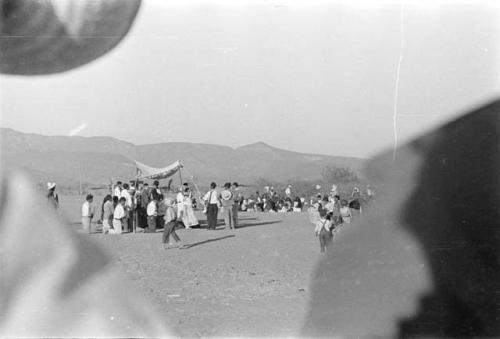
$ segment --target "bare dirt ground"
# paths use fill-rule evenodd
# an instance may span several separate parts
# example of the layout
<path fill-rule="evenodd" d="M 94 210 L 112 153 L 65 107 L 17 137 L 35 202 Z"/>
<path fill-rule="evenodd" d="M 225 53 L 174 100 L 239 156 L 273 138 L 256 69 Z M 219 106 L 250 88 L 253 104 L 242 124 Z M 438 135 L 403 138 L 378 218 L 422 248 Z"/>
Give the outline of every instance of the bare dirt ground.
<path fill-rule="evenodd" d="M 133 233 L 118 235 L 104 235 L 97 233 L 82 236 L 98 243 L 108 251 L 112 260 L 130 280 L 133 290 L 151 300 L 157 305 L 161 317 L 174 326 L 180 335 L 193 337 L 202 336 L 256 336 L 260 337 L 279 336 L 298 336 L 306 314 L 310 297 L 310 287 L 315 266 L 321 256 L 318 241 L 314 234 L 314 226 L 309 223 L 307 213 L 240 213 L 240 227 L 235 230 L 225 230 L 221 219 L 217 231 L 208 231 L 204 228 L 177 231 L 187 248 L 164 250 L 161 243 L 162 230 L 155 234 Z M 68 226 L 78 230 L 81 199 L 74 197 L 61 197 L 61 208 L 68 221 Z M 201 221 L 205 223 L 205 215 L 197 213 Z"/>

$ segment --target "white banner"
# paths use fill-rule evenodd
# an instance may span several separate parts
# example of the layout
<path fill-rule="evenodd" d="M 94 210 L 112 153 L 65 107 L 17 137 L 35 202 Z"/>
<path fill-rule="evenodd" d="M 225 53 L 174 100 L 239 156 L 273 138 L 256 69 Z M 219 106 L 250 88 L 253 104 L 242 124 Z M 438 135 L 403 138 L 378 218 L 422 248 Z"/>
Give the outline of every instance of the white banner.
<path fill-rule="evenodd" d="M 137 171 L 137 179 L 165 179 L 170 177 L 174 175 L 179 169 L 183 167 L 182 163 L 179 160 L 170 165 L 166 167 L 162 168 L 154 168 L 141 163 L 135 160 Z"/>

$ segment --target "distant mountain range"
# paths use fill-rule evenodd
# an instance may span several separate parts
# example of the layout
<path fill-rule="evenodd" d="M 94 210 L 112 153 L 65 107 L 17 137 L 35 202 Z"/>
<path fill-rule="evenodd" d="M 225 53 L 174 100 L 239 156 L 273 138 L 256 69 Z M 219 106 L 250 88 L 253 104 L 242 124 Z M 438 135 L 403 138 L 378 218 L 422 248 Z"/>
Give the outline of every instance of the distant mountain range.
<path fill-rule="evenodd" d="M 351 168 L 358 173 L 364 160 L 357 158 L 298 153 L 279 149 L 261 142 L 233 149 L 229 147 L 205 144 L 173 142 L 147 145 L 136 145 L 110 137 L 50 136 L 23 133 L 7 128 L 0 128 L 1 160 L 3 169 L 23 168 L 29 172 L 40 182 L 53 181 L 67 187 L 78 187 L 80 178 L 85 185 L 99 185 L 114 180 L 131 180 L 136 174 L 134 159 L 153 167 L 164 167 L 179 159 L 185 166 L 182 174 L 186 180 L 192 178 L 202 186 L 207 186 L 210 181 L 222 182 L 231 181 L 252 184 L 260 177 L 272 181 L 285 182 L 291 179 L 299 179 L 311 180 L 320 179 L 323 168 L 328 165 Z"/>

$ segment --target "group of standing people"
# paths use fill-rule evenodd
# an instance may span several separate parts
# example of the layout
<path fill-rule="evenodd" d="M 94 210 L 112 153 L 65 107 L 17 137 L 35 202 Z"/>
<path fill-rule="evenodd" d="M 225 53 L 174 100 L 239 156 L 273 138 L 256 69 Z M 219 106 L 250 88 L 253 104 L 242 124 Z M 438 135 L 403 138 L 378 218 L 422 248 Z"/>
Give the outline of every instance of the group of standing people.
<path fill-rule="evenodd" d="M 205 205 L 204 213 L 206 213 L 208 226 L 207 225 L 207 230 L 215 230 L 217 225 L 217 219 L 219 210 L 220 208 L 223 215 L 226 228 L 233 229 L 238 226 L 238 212 L 242 197 L 238 183 L 234 182 L 232 185 L 230 182 L 225 183 L 223 189 L 220 193 L 217 190 L 217 184 L 213 181 L 210 185 L 210 190 L 204 195 L 202 199 Z"/>
<path fill-rule="evenodd" d="M 119 196 L 125 198 L 126 218 L 125 222 L 128 230 L 132 229 L 134 225 L 140 230 L 147 232 L 156 232 L 156 228 L 163 228 L 164 224 L 164 219 L 168 207 L 176 207 L 176 214 L 186 228 L 190 228 L 199 224 L 193 210 L 193 199 L 191 191 L 187 183 L 183 184 L 179 191 L 175 200 L 165 197 L 159 186 L 159 181 L 155 180 L 150 188 L 149 183 L 139 183 L 136 188 L 134 181 L 129 185 L 118 182 L 114 189 L 114 193 L 115 197 Z"/>
<path fill-rule="evenodd" d="M 180 189 L 176 199 L 165 198 L 159 186 L 159 181 L 155 180 L 151 187 L 146 183 L 123 183 L 119 180 L 112 189 L 112 194 L 105 195 L 101 207 L 102 234 L 120 234 L 134 230 L 139 232 L 154 233 L 158 228 L 164 228 L 167 211 L 170 207 L 175 209 L 176 219 L 188 229 L 199 224 L 193 209 L 193 198 L 189 186 L 185 183 Z M 82 206 L 82 225 L 85 232 L 90 233 L 92 221 L 96 214 L 92 195 L 88 194 Z M 57 205 L 58 199 L 52 188 L 48 194 L 48 200 L 52 205 Z"/>
<path fill-rule="evenodd" d="M 183 248 L 181 240 L 175 230 L 181 222 L 186 222 L 188 228 L 198 223 L 191 205 L 186 202 L 192 198 L 188 186 L 184 185 L 185 198 L 181 202 L 179 195 L 176 199 L 180 202 L 176 205 L 174 199 L 168 197 L 164 198 L 157 180 L 150 189 L 148 183 L 139 184 L 136 189 L 135 184 L 122 183 L 118 181 L 111 194 L 106 195 L 103 201 L 101 214 L 102 234 L 119 234 L 131 230 L 134 225 L 145 232 L 156 232 L 156 228 L 163 228 L 163 235 L 162 240 L 165 250 L 174 247 Z M 85 232 L 91 233 L 91 223 L 95 213 L 92 194 L 88 194 L 82 206 L 82 225 Z"/>

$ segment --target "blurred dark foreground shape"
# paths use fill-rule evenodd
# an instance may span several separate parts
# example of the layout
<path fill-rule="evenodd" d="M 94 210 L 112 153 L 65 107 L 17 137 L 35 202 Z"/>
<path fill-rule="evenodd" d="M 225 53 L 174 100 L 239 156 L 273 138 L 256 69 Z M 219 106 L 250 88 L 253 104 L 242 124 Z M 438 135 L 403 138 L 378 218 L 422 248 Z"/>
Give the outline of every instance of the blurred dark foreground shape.
<path fill-rule="evenodd" d="M 108 263 L 108 258 L 96 245 L 68 229 L 35 189 L 35 185 L 22 173 L 6 173 L 2 169 L 0 183 L 0 337 L 160 337 L 173 336 L 167 320 L 160 317 L 152 305 L 128 289 L 126 279 Z M 140 0 L 68 1 L 2 0 L 0 4 L 0 72 L 5 74 L 24 75 L 47 74 L 66 71 L 92 61 L 112 49 L 127 33 L 139 8 Z"/>
<path fill-rule="evenodd" d="M 1 283 L 0 296 L 0 337 L 166 337 L 171 333 L 167 327 L 167 320 L 159 317 L 155 307 L 128 288 L 127 280 L 109 262 L 107 255 L 92 242 L 68 228 L 35 188 L 34 184 L 21 173 L 16 173 L 2 180 L 0 192 L 0 247 L 1 251 L 0 278 Z"/>
<path fill-rule="evenodd" d="M 39 75 L 63 72 L 88 63 L 105 54 L 118 44 L 128 32 L 140 7 L 140 0 L 107 0 L 103 1 L 89 0 L 0 0 L 0 72 L 5 74 L 24 75 Z"/>
<path fill-rule="evenodd" d="M 367 167 L 368 180 L 378 189 L 378 203 L 338 240 L 318 266 L 309 313 L 303 329 L 303 336 L 337 336 L 462 337 L 499 337 L 500 313 L 499 206 L 500 101 L 495 101 L 399 148 L 394 162 L 392 150 L 370 161 Z"/>

